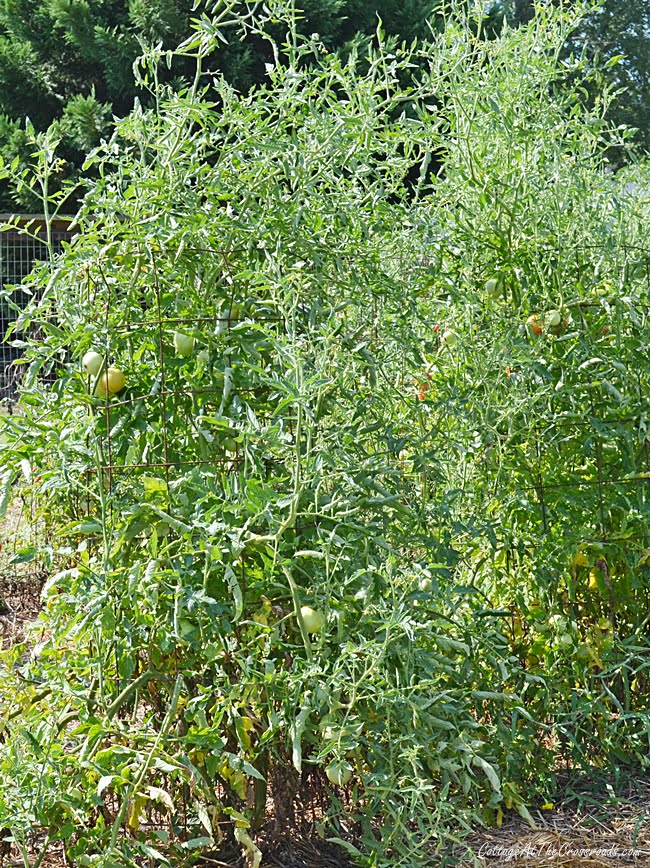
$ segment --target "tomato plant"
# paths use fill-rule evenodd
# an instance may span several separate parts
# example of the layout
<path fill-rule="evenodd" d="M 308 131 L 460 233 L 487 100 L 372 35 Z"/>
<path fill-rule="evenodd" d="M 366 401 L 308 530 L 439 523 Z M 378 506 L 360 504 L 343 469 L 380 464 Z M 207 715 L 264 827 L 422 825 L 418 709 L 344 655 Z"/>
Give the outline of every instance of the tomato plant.
<path fill-rule="evenodd" d="M 16 648 L 1 658 L 3 739 L 0 749 L 0 809 L 16 845 L 26 849 L 37 828 L 62 841 L 76 864 L 129 865 L 163 857 L 179 864 L 226 833 L 254 864 L 267 806 L 279 815 L 296 779 L 331 793 L 319 830 L 343 838 L 379 867 L 427 865 L 464 827 L 547 800 L 559 749 L 574 764 L 602 763 L 616 756 L 645 764 L 647 551 L 647 284 L 626 258 L 644 239 L 648 204 L 603 170 L 603 154 L 626 139 L 579 105 L 579 82 L 554 60 L 576 16 L 564 10 L 540 8 L 531 24 L 489 43 L 460 11 L 426 47 L 373 44 L 366 61 L 330 55 L 315 36 L 302 38 L 286 10 L 239 11 L 238 25 L 272 41 L 268 84 L 243 96 L 217 78 L 214 92 L 205 91 L 200 60 L 225 38 L 221 22 L 202 19 L 179 54 L 197 58 L 197 79 L 173 90 L 157 85 L 156 68 L 168 55 L 149 50 L 140 65 L 140 84 L 156 98 L 117 123 L 115 137 L 88 157 L 96 172 L 80 208 L 76 240 L 29 278 L 32 303 L 19 314 L 11 335 L 24 352 L 21 413 L 3 419 L 3 502 L 29 482 L 51 534 L 36 555 L 49 565 L 36 654 Z M 56 166 L 55 130 L 34 142 L 35 186 Z M 444 172 L 427 182 L 430 155 L 444 151 Z M 327 782 L 358 795 L 345 807 Z M 280 21 L 287 27 L 286 45 L 273 42 Z M 415 56 L 429 58 L 425 74 L 414 73 Z M 62 202 L 45 197 L 49 214 Z"/>

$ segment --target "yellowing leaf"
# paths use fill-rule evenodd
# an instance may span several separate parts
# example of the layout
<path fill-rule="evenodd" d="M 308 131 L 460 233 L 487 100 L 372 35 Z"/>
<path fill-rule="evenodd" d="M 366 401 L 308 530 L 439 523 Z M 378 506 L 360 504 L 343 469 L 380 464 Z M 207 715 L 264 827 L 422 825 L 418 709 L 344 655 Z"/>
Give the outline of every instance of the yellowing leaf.
<path fill-rule="evenodd" d="M 234 831 L 237 842 L 243 847 L 246 858 L 246 865 L 252 868 L 260 868 L 262 857 L 262 853 L 245 829 L 236 825 Z"/>
<path fill-rule="evenodd" d="M 138 793 L 132 803 L 130 803 L 128 815 L 128 825 L 132 830 L 137 831 L 140 825 L 140 820 L 143 809 L 148 800 L 147 797 L 140 793 Z"/>

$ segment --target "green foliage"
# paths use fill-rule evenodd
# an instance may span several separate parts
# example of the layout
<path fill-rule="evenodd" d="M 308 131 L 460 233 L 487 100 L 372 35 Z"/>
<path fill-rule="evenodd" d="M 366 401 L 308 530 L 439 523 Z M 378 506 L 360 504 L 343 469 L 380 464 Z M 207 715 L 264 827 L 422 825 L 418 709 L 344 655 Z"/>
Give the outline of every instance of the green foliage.
<path fill-rule="evenodd" d="M 89 153 L 98 142 L 102 133 L 107 131 L 110 112 L 110 104 L 98 102 L 93 93 L 86 97 L 80 94 L 75 95 L 69 99 L 65 106 L 60 124 L 60 128 L 65 138 L 77 150 L 83 153 Z"/>
<path fill-rule="evenodd" d="M 650 10 L 645 0 L 604 0 L 583 19 L 579 28 L 571 34 L 564 48 L 565 56 L 571 52 L 584 53 L 596 69 L 601 69 L 603 79 L 610 85 L 620 89 L 619 97 L 610 107 L 609 118 L 616 123 L 639 130 L 638 142 L 647 152 L 650 148 L 650 60 L 648 49 L 648 34 L 650 30 Z M 504 21 L 515 26 L 530 20 L 534 11 L 534 4 L 529 0 L 497 0 L 490 10 L 490 21 L 498 30 Z M 592 98 L 598 98 L 600 87 L 593 82 L 588 88 Z M 620 165 L 624 155 L 615 154 L 614 162 Z"/>
<path fill-rule="evenodd" d="M 647 521 L 644 334 L 648 294 L 646 169 L 635 168 L 636 190 L 604 172 L 604 154 L 626 139 L 606 126 L 607 92 L 594 112 L 581 104 L 586 67 L 556 60 L 579 17 L 541 9 L 530 25 L 485 42 L 476 21 L 455 13 L 430 45 L 395 48 L 380 37 L 364 56 L 330 54 L 317 38 L 302 39 L 282 5 L 254 18 L 234 3 L 219 20 L 201 19 L 172 66 L 198 54 L 193 87 L 168 87 L 156 74 L 165 52 L 152 49 L 138 68 L 152 108 L 137 106 L 87 159 L 92 171 L 73 244 L 29 278 L 34 301 L 19 314 L 10 336 L 25 353 L 21 413 L 3 420 L 4 504 L 12 486 L 30 485 L 50 530 L 48 545 L 16 554 L 42 560 L 50 572 L 29 655 L 21 645 L 1 655 L 0 815 L 25 859 L 37 828 L 64 844 L 74 865 L 186 864 L 225 833 L 254 859 L 267 804 L 289 828 L 293 795 L 328 788 L 319 830 L 353 850 L 360 864 L 390 867 L 441 864 L 470 823 L 498 823 L 511 808 L 529 819 L 528 808 L 549 797 L 557 755 L 586 768 L 615 762 L 648 765 L 644 739 L 647 708 Z M 208 88 L 201 77 L 232 15 L 275 56 L 266 84 L 242 96 L 221 77 Z M 64 206 L 67 187 L 51 192 L 62 139 L 59 124 L 46 135 L 28 131 L 36 174 L 14 167 L 14 179 L 52 214 Z M 96 395 L 107 365 L 122 368 L 127 386 L 117 395 Z M 325 774 L 331 764 L 352 771 L 347 802 Z M 446 172 L 429 187 L 426 168 L 444 146 Z M 89 350 L 101 354 L 103 367 L 87 376 L 80 362 Z M 94 109 L 81 102 L 76 113 L 81 132 L 93 124 Z M 323 629 L 304 623 L 303 605 L 323 613 Z M 526 334 L 530 314 L 539 315 L 542 335 Z"/>
<path fill-rule="evenodd" d="M 189 0 L 166 0 L 152 4 L 149 0 L 123 0 L 100 4 L 67 0 L 13 0 L 0 5 L 0 111 L 12 121 L 23 123 L 26 116 L 37 130 L 45 130 L 52 121 L 62 120 L 64 170 L 59 179 L 78 177 L 86 154 L 110 133 L 111 115 L 123 116 L 148 93 L 136 84 L 132 65 L 143 50 L 159 45 L 172 50 L 190 36 L 192 19 L 204 13 Z M 564 52 L 584 50 L 598 69 L 602 61 L 626 56 L 603 72 L 606 81 L 628 89 L 612 107 L 611 117 L 641 130 L 640 142 L 647 145 L 648 113 L 647 11 L 642 0 L 632 3 L 609 0 L 600 11 L 592 8 L 564 47 Z M 427 40 L 432 28 L 441 26 L 445 10 L 439 0 L 376 0 L 370 3 L 357 0 L 304 0 L 295 27 L 304 34 L 318 33 L 324 45 L 345 55 L 352 45 L 361 45 L 374 34 L 380 21 L 384 33 L 398 41 Z M 205 58 L 206 68 L 218 69 L 235 88 L 245 91 L 266 80 L 266 66 L 273 60 L 267 41 L 248 27 L 238 32 L 227 26 L 212 56 Z M 492 5 L 481 29 L 485 37 L 496 38 L 505 21 L 516 26 L 531 19 L 534 5 L 526 0 Z M 171 70 L 162 65 L 157 74 L 181 89 L 192 74 L 191 65 L 176 54 Z M 15 205 L 30 210 L 34 204 L 27 190 L 8 187 L 2 193 L 6 209 Z M 0 136 L 0 152 L 7 163 L 21 153 L 11 136 Z M 601 88 L 593 81 L 588 87 L 593 99 Z M 274 31 L 281 50 L 282 32 Z M 413 61 L 426 69 L 426 58 Z M 617 165 L 625 155 L 615 154 Z"/>
<path fill-rule="evenodd" d="M 642 759 L 643 723 L 631 709 L 645 709 L 647 684 L 641 660 L 629 651 L 646 631 L 648 519 L 645 405 L 647 367 L 645 335 L 648 315 L 647 175 L 638 188 L 628 187 L 629 178 L 605 174 L 605 155 L 626 146 L 624 133 L 607 131 L 601 116 L 577 110 L 574 86 L 552 56 L 539 59 L 536 28 L 550 26 L 541 16 L 496 45 L 483 45 L 474 63 L 462 62 L 442 93 L 456 145 L 447 152 L 445 178 L 437 185 L 435 201 L 423 203 L 418 232 L 426 225 L 432 240 L 431 316 L 458 337 L 451 348 L 434 344 L 428 357 L 424 409 L 428 431 L 453 435 L 460 471 L 455 484 L 446 478 L 444 487 L 463 492 L 455 504 L 459 516 L 478 515 L 466 553 L 467 578 L 497 606 L 508 600 L 511 607 L 510 645 L 530 671 L 526 706 L 536 719 L 556 718 L 561 743 L 571 744 L 572 761 L 601 762 L 604 742 L 611 758 L 631 755 Z M 538 316 L 543 333 L 536 337 L 525 324 L 529 316 Z M 554 34 L 558 47 L 567 41 L 559 20 Z M 599 111 L 608 114 L 608 96 L 602 93 Z M 462 36 L 449 29 L 448 38 L 462 44 Z M 614 647 L 614 627 L 623 644 Z M 610 701 L 620 714 L 606 710 Z"/>

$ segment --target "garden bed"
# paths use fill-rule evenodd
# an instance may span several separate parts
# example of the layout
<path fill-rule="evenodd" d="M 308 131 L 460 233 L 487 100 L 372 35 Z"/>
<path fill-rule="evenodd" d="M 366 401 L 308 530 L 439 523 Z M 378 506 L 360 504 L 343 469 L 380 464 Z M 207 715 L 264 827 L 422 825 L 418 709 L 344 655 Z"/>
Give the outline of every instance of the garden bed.
<path fill-rule="evenodd" d="M 595 783 L 572 773 L 562 773 L 560 802 L 551 810 L 533 812 L 537 828 L 533 829 L 515 813 L 507 814 L 501 827 L 487 830 L 476 830 L 466 841 L 475 855 L 469 858 L 458 857 L 461 865 L 491 868 L 502 863 L 518 868 L 618 868 L 650 865 L 650 780 L 631 776 L 614 789 L 606 782 Z M 30 568 L 29 564 L 10 566 L 11 554 L 29 535 L 24 510 L 13 508 L 2 523 L 2 559 L 0 563 L 0 599 L 7 605 L 0 617 L 0 647 L 5 649 L 25 639 L 25 624 L 37 618 L 41 606 L 40 594 L 45 576 Z M 342 849 L 304 831 L 299 835 L 276 835 L 260 844 L 264 855 L 263 868 L 349 868 L 352 864 Z M 247 868 L 236 847 L 226 848 L 204 855 L 198 865 L 202 868 Z M 62 849 L 54 843 L 40 868 L 70 868 Z M 23 864 L 13 850 L 1 864 L 7 868 L 22 868 Z"/>
<path fill-rule="evenodd" d="M 262 868 L 353 868 L 346 855 L 336 846 L 322 841 L 309 839 L 296 839 L 287 837 L 276 842 L 272 849 L 265 850 Z M 221 852 L 205 856 L 196 864 L 198 868 L 245 868 L 244 859 L 235 853 L 230 854 Z M 61 849 L 53 847 L 51 851 L 41 864 L 41 868 L 70 868 L 70 863 L 65 857 Z M 24 868 L 22 861 L 12 857 L 9 862 L 1 863 L 4 868 Z"/>
<path fill-rule="evenodd" d="M 0 651 L 22 641 L 24 637 L 24 625 L 37 617 L 41 607 L 40 594 L 44 579 L 43 571 L 35 569 L 31 563 L 17 564 L 11 563 L 15 551 L 23 547 L 30 538 L 31 530 L 27 521 L 24 509 L 17 500 L 8 511 L 0 527 Z"/>

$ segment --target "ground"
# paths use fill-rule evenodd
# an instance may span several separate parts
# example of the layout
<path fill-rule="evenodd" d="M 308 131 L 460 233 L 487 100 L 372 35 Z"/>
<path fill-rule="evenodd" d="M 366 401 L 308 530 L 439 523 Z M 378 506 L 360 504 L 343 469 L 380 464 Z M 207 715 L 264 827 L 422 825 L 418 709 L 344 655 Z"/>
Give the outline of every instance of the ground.
<path fill-rule="evenodd" d="M 34 620 L 40 611 L 40 593 L 44 577 L 39 570 L 35 570 L 32 564 L 24 564 L 12 565 L 11 558 L 15 551 L 30 543 L 30 533 L 27 506 L 21 501 L 17 501 L 12 506 L 0 525 L 0 649 L 5 648 L 22 640 L 25 623 Z"/>
<path fill-rule="evenodd" d="M 612 868 L 627 866 L 650 866 L 650 779 L 644 781 L 630 780 L 615 798 L 605 787 L 599 792 L 598 787 L 592 783 L 586 785 L 578 794 L 568 778 L 564 783 L 564 790 L 572 790 L 576 795 L 547 812 L 537 813 L 534 818 L 539 828 L 534 830 L 516 816 L 504 821 L 502 828 L 487 831 L 483 830 L 471 836 L 470 842 L 478 855 L 480 868 L 493 868 L 504 863 L 511 868 Z M 581 800 L 576 806 L 576 796 Z"/>
<path fill-rule="evenodd" d="M 464 861 L 466 868 L 494 868 L 503 864 L 513 868 L 646 868 L 650 865 L 650 782 L 634 787 L 626 797 L 621 797 L 617 805 L 594 805 L 589 808 L 560 807 L 535 817 L 539 829 L 533 830 L 516 816 L 505 820 L 500 829 L 477 831 L 470 840 L 476 854 L 476 861 Z M 287 839 L 276 844 L 272 852 L 266 853 L 262 868 L 352 868 L 343 853 L 316 840 Z M 235 856 L 222 853 L 206 857 L 197 868 L 244 868 L 244 862 Z M 52 851 L 41 868 L 70 868 L 60 852 Z M 24 868 L 22 861 L 2 862 L 3 868 Z M 432 868 L 439 864 L 432 861 Z"/>

